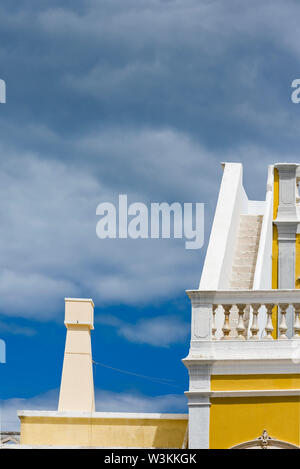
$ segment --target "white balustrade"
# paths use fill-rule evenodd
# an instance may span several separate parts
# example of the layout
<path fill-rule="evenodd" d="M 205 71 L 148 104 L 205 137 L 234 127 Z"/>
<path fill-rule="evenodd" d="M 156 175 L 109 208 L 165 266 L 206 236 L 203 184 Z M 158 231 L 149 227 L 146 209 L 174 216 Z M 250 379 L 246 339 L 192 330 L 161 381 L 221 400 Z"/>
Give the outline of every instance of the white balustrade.
<path fill-rule="evenodd" d="M 186 292 L 192 301 L 193 319 L 192 339 L 205 340 L 275 340 L 275 336 L 279 340 L 300 339 L 300 290 L 227 290 L 211 291 L 191 290 Z M 288 315 L 293 315 L 293 331 L 288 330 L 286 319 Z M 233 323 L 231 317 L 233 306 L 238 312 L 238 319 Z M 245 319 L 245 311 L 250 311 L 251 320 L 248 329 Z"/>
<path fill-rule="evenodd" d="M 296 304 L 298 303 L 294 304 L 293 305 L 295 312 L 294 330 L 294 334 L 293 338 L 298 339 L 300 338 L 300 304 Z"/>

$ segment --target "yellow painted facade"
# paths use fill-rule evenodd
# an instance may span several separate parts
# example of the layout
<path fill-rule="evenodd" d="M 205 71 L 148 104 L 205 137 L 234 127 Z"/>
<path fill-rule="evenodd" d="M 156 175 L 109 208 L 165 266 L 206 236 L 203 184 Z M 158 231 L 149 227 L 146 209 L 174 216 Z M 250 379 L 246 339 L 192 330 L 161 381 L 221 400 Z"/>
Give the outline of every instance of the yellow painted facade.
<path fill-rule="evenodd" d="M 21 417 L 21 444 L 39 446 L 73 446 L 119 448 L 182 448 L 185 441 L 188 419 L 147 419 L 139 418 L 135 419 L 121 418 L 90 418 L 86 417 L 82 418 L 58 417 Z"/>
<path fill-rule="evenodd" d="M 295 374 L 265 375 L 242 375 L 211 376 L 211 391 L 253 391 L 254 397 L 234 397 L 224 398 L 220 397 L 211 399 L 210 421 L 210 449 L 228 449 L 242 442 L 253 440 L 267 428 L 269 434 L 274 438 L 300 446 L 300 400 L 298 396 L 255 396 L 255 391 L 262 390 L 285 390 L 300 389 L 300 375 Z"/>
<path fill-rule="evenodd" d="M 274 438 L 300 446 L 299 432 L 300 424 L 300 406 L 299 397 L 256 397 L 224 398 L 211 399 L 210 428 L 210 449 L 228 449 L 242 442 L 253 440 L 261 434 L 263 430 L 267 428 L 269 434 Z"/>
<path fill-rule="evenodd" d="M 300 374 L 273 374 L 271 375 L 258 374 L 254 375 L 219 375 L 211 377 L 211 391 L 225 391 L 232 390 L 230 391 L 245 390 L 272 390 L 295 389 L 300 388 Z"/>

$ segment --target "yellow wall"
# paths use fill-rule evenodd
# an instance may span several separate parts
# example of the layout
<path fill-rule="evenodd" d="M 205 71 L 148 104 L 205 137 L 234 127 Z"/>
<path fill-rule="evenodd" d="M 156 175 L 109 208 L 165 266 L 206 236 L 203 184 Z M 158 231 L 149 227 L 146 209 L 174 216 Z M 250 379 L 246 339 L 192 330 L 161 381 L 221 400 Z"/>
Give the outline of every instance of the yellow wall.
<path fill-rule="evenodd" d="M 21 417 L 21 444 L 33 445 L 60 446 L 122 447 L 149 448 L 181 448 L 184 440 L 188 420 L 161 419 L 137 419 L 115 418 L 110 419 L 106 418 L 76 418 L 38 417 Z"/>
<path fill-rule="evenodd" d="M 255 439 L 260 436 L 265 428 L 271 437 L 300 446 L 299 434 L 300 422 L 299 418 L 300 412 L 299 397 L 245 397 L 241 398 L 223 398 L 211 399 L 211 410 L 210 417 L 211 421 L 210 430 L 210 449 L 227 449 L 238 444 Z"/>
<path fill-rule="evenodd" d="M 263 375 L 256 374 L 258 375 L 217 375 L 211 377 L 211 391 L 225 391 L 229 390 L 233 391 L 238 390 L 269 390 L 292 389 L 300 389 L 300 374 L 287 374 L 277 375 L 275 374 Z"/>
<path fill-rule="evenodd" d="M 210 448 L 217 449 L 227 449 L 238 444 L 255 439 L 260 436 L 265 428 L 272 438 L 284 441 L 300 446 L 299 432 L 300 428 L 300 399 L 296 396 L 262 397 L 255 396 L 251 397 L 212 398 L 210 414 Z M 211 391 L 264 390 L 300 389 L 300 374 L 291 374 L 277 375 L 233 375 L 211 376 Z"/>

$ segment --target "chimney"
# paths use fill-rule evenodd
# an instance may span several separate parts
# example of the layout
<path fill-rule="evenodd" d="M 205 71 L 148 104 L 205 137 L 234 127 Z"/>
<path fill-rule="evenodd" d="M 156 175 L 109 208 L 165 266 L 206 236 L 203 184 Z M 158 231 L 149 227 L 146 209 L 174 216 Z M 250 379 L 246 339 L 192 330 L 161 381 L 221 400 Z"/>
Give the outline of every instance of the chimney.
<path fill-rule="evenodd" d="M 59 401 L 58 411 L 63 412 L 69 411 L 86 412 L 95 412 L 94 390 L 92 360 L 91 341 L 91 331 L 93 328 L 94 304 L 91 299 L 65 298 L 65 323 L 67 331 L 64 358 L 61 383 Z"/>

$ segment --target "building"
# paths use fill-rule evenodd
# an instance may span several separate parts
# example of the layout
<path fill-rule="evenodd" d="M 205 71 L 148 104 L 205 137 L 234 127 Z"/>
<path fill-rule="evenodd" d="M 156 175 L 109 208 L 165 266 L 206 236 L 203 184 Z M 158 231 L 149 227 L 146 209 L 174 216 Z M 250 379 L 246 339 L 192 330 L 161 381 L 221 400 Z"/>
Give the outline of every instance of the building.
<path fill-rule="evenodd" d="M 58 412 L 18 411 L 21 422 L 21 445 L 46 446 L 134 448 L 295 448 L 300 446 L 300 253 L 300 200 L 297 187 L 300 176 L 300 164 L 281 163 L 269 167 L 265 201 L 249 201 L 243 186 L 243 169 L 241 164 L 227 163 L 223 165 L 223 176 L 199 289 L 187 291 L 192 306 L 190 354 L 182 361 L 189 371 L 190 383 L 187 393 L 189 414 L 155 414 L 99 413 L 95 411 L 91 345 L 91 331 L 93 327 L 93 300 L 66 299 L 65 320 L 67 334 Z"/>

